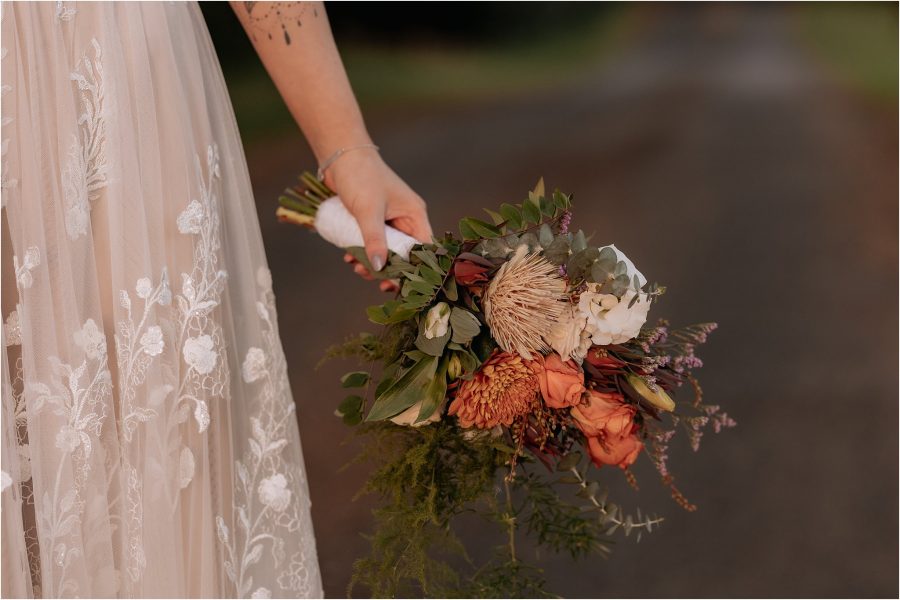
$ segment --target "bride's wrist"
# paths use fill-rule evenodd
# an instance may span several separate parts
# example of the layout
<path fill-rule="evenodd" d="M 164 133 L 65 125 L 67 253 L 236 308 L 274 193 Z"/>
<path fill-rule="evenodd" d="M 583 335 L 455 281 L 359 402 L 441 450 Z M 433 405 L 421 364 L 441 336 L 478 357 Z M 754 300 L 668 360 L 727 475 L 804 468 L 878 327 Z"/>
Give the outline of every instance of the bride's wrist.
<path fill-rule="evenodd" d="M 378 163 L 383 162 L 377 146 L 373 144 L 367 144 L 358 146 L 342 148 L 343 152 L 338 151 L 332 156 L 332 160 L 320 163 L 321 180 L 330 188 L 336 191 L 342 180 L 356 172 L 359 172 L 362 167 L 367 166 L 374 162 Z"/>
<path fill-rule="evenodd" d="M 326 172 L 337 162 L 347 154 L 353 152 L 371 151 L 378 152 L 379 147 L 371 143 L 360 144 L 340 147 L 322 161 L 320 163 L 317 173 L 318 178 L 324 182 Z"/>

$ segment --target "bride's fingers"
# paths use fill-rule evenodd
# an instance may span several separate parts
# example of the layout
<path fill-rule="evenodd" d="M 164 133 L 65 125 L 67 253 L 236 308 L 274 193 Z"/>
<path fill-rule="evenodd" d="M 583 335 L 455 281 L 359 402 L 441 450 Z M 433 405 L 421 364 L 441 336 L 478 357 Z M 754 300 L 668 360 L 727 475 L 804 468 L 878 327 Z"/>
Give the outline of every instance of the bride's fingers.
<path fill-rule="evenodd" d="M 369 271 L 360 263 L 356 263 L 353 267 L 355 273 L 363 278 L 367 280 L 373 280 L 373 278 Z"/>
<path fill-rule="evenodd" d="M 380 282 L 379 287 L 383 292 L 395 292 L 399 290 L 399 284 L 397 280 L 384 280 Z"/>

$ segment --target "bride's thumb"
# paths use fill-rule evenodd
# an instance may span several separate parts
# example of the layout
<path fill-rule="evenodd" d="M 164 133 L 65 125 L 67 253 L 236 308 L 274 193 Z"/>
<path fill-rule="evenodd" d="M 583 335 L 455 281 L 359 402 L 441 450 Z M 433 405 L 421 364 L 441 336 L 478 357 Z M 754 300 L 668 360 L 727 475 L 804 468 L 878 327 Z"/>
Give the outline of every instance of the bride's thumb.
<path fill-rule="evenodd" d="M 367 211 L 360 218 L 359 223 L 365 246 L 366 251 L 370 264 L 375 271 L 380 271 L 386 263 L 387 249 L 385 234 L 385 224 L 383 216 L 376 211 Z"/>

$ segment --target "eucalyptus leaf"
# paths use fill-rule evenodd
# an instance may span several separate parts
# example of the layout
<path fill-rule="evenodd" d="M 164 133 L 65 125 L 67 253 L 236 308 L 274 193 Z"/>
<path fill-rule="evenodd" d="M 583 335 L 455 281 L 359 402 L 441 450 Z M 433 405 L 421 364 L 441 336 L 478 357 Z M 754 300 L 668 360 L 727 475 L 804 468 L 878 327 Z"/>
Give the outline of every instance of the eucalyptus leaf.
<path fill-rule="evenodd" d="M 618 261 L 617 255 L 613 249 L 609 247 L 605 247 L 600 250 L 598 261 L 607 273 L 612 273 L 615 271 Z"/>
<path fill-rule="evenodd" d="M 544 223 L 539 229 L 538 236 L 540 243 L 543 248 L 547 248 L 553 243 L 554 239 L 554 235 L 552 230 L 548 224 Z"/>
<path fill-rule="evenodd" d="M 524 244 L 528 246 L 529 252 L 535 252 L 540 251 L 542 247 L 538 238 L 533 232 L 529 232 L 522 235 L 519 240 L 519 245 Z"/>
<path fill-rule="evenodd" d="M 580 229 L 575 235 L 571 245 L 573 252 L 579 252 L 585 250 L 587 247 L 587 243 L 584 232 Z"/>
<path fill-rule="evenodd" d="M 563 235 L 558 235 L 549 245 L 545 247 L 544 256 L 547 260 L 556 265 L 564 264 L 568 259 L 570 251 L 570 244 L 567 236 Z"/>
<path fill-rule="evenodd" d="M 557 464 L 557 471 L 569 471 L 578 465 L 582 458 L 581 452 L 573 451 L 565 455 Z"/>
<path fill-rule="evenodd" d="M 599 260 L 591 264 L 591 280 L 597 283 L 602 283 L 607 280 L 610 273 L 605 269 L 604 264 Z"/>

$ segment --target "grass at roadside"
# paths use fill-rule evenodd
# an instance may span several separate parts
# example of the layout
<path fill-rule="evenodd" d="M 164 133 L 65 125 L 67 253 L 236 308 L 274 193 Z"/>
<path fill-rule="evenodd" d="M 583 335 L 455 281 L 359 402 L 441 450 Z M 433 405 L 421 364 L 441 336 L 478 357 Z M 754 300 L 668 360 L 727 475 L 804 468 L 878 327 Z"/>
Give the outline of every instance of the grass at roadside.
<path fill-rule="evenodd" d="M 364 111 L 376 111 L 387 107 L 398 108 L 418 104 L 461 103 L 544 89 L 563 83 L 599 63 L 626 38 L 631 28 L 628 10 L 620 9 L 572 26 L 567 31 L 554 31 L 533 39 L 481 47 L 463 47 L 415 46 L 398 48 L 378 45 L 344 45 L 341 49 L 350 80 Z M 275 88 L 262 68 L 255 65 L 227 75 L 228 85 L 243 137 L 250 142 L 288 131 L 294 131 L 295 127 Z"/>
<path fill-rule="evenodd" d="M 801 36 L 826 63 L 847 83 L 875 100 L 887 103 L 896 103 L 898 96 L 898 16 L 896 3 L 850 2 L 823 3 L 806 3 L 797 7 L 797 22 Z"/>

